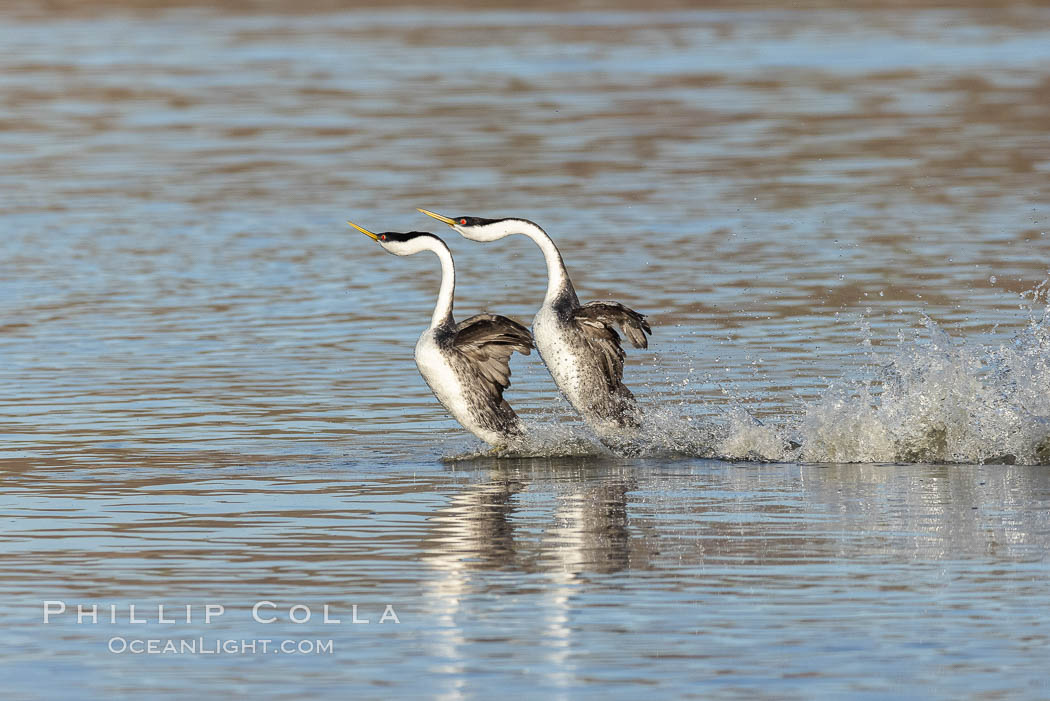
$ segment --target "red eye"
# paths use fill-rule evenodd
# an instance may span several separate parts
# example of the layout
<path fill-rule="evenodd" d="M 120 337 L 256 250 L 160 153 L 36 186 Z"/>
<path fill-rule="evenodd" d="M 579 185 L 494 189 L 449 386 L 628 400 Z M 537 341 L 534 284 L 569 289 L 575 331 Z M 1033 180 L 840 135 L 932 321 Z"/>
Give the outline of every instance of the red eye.
<path fill-rule="evenodd" d="M 466 219 L 460 219 L 459 223 L 461 224 L 459 225 L 466 225 L 467 223 Z"/>
<path fill-rule="evenodd" d="M 385 234 L 381 234 L 379 238 L 381 239 L 379 240 L 385 241 L 387 240 L 387 236 Z"/>

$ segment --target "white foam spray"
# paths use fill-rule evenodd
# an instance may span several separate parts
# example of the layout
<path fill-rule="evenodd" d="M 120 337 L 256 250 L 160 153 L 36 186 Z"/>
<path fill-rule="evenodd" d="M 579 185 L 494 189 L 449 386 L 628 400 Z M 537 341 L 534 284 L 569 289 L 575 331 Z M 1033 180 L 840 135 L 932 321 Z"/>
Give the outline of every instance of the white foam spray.
<path fill-rule="evenodd" d="M 642 436 L 631 444 L 625 455 L 646 457 L 683 456 L 749 461 L 829 463 L 987 463 L 1050 464 L 1050 280 L 1023 294 L 1021 307 L 1027 314 L 1027 324 L 1009 340 L 991 345 L 964 338 L 952 338 L 931 318 L 923 316 L 923 328 L 913 333 L 899 332 L 896 348 L 886 356 L 873 351 L 868 337 L 862 343 L 866 365 L 855 369 L 857 378 L 832 384 L 815 400 L 807 402 L 793 419 L 760 422 L 740 403 L 712 414 L 686 396 L 671 399 L 665 395 L 646 404 Z M 529 418 L 526 443 L 497 455 L 538 457 L 614 455 L 583 426 L 564 422 L 564 417 L 551 412 Z M 490 451 L 456 457 L 465 460 L 497 454 Z"/>

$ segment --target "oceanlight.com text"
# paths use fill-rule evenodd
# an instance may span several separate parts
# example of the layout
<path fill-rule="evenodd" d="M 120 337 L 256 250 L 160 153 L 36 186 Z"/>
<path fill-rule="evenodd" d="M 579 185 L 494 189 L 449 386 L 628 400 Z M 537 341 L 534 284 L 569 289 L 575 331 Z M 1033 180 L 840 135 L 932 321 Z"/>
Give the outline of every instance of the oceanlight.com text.
<path fill-rule="evenodd" d="M 334 654 L 334 640 L 296 639 L 245 639 L 195 638 L 128 638 L 117 636 L 109 639 L 107 646 L 110 653 L 137 655 L 145 654 L 152 655 L 233 655 L 280 654 L 289 655 Z"/>

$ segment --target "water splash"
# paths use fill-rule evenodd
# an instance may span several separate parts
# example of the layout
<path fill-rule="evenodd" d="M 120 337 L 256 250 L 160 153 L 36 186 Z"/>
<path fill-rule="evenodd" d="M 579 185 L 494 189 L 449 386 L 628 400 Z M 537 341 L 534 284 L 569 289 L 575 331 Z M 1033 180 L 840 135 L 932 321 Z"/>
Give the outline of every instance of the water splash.
<path fill-rule="evenodd" d="M 871 365 L 863 374 L 870 378 L 831 386 L 819 399 L 806 405 L 801 418 L 778 428 L 749 424 L 744 416 L 728 417 L 728 437 L 720 444 L 721 454 L 744 460 L 756 454 L 764 459 L 812 462 L 901 462 L 1050 464 L 1050 280 L 1021 295 L 1029 322 L 1008 342 L 992 347 L 967 339 L 953 339 L 931 318 L 924 316 L 924 331 L 910 340 L 901 335 L 896 350 L 889 359 L 879 359 L 873 351 L 869 355 Z M 799 445 L 797 450 L 785 443 L 793 437 Z"/>
<path fill-rule="evenodd" d="M 924 318 L 926 338 L 900 343 L 890 362 L 879 368 L 873 380 L 845 391 L 834 389 L 807 408 L 798 428 L 805 441 L 801 459 L 816 462 L 941 462 L 1050 464 L 1050 310 L 1046 282 L 1026 294 L 1028 323 L 1011 341 L 994 347 L 948 336 L 931 318 Z"/>
<path fill-rule="evenodd" d="M 750 461 L 833 463 L 989 463 L 1050 464 L 1050 279 L 1022 295 L 1022 308 L 1027 314 L 1027 324 L 1011 340 L 992 347 L 973 340 L 952 338 L 931 317 L 923 316 L 923 329 L 911 336 L 899 334 L 897 347 L 889 357 L 879 357 L 866 335 L 861 344 L 866 366 L 858 368 L 861 378 L 831 385 L 819 398 L 806 404 L 798 417 L 781 423 L 762 423 L 739 404 L 710 419 L 688 415 L 697 408 L 684 399 L 646 407 L 643 433 L 619 451 L 611 451 L 586 430 L 548 414 L 530 422 L 528 440 L 509 454 L 528 457 L 625 455 L 648 457 L 686 456 Z M 454 459 L 509 455 L 508 451 L 469 454 Z"/>
<path fill-rule="evenodd" d="M 563 457 L 589 457 L 610 456 L 614 454 L 602 445 L 582 424 L 566 423 L 558 414 L 555 409 L 544 411 L 539 417 L 524 417 L 526 425 L 526 434 L 520 442 L 512 447 L 494 448 L 478 445 L 475 449 L 446 455 L 441 459 L 446 463 L 467 462 L 483 458 L 540 458 Z"/>

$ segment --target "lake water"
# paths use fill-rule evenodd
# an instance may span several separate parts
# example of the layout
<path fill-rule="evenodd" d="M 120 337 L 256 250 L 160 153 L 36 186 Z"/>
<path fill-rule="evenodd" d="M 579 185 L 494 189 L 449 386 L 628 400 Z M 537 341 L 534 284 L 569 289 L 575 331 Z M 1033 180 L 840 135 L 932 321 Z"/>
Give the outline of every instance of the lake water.
<path fill-rule="evenodd" d="M 19 4 L 0 12 L 0 511 L 0 685 L 5 698 L 396 697 L 486 698 L 498 694 L 580 697 L 1045 699 L 1050 624 L 1050 9 L 1022 5 L 954 10 L 595 10 L 586 12 L 426 9 L 246 13 L 200 8 L 144 10 L 132 2 Z M 628 460 L 606 452 L 561 398 L 537 356 L 515 357 L 508 399 L 530 426 L 529 451 L 494 456 L 446 415 L 417 374 L 411 352 L 431 313 L 440 274 L 434 257 L 393 258 L 345 225 L 346 218 L 374 230 L 434 230 L 457 258 L 457 317 L 488 310 L 531 321 L 547 282 L 539 250 L 522 236 L 475 245 L 414 211 L 421 206 L 451 215 L 529 217 L 559 243 L 582 299 L 616 299 L 649 315 L 654 332 L 648 351 L 629 350 L 626 378 L 648 415 L 644 453 Z M 132 650 L 160 640 L 157 655 Z M 167 640 L 195 651 L 163 652 Z"/>

